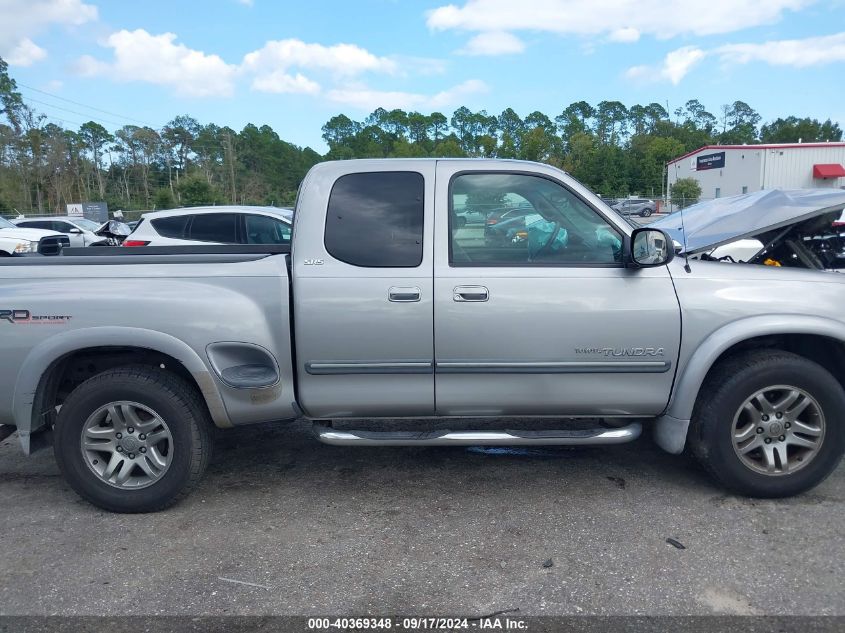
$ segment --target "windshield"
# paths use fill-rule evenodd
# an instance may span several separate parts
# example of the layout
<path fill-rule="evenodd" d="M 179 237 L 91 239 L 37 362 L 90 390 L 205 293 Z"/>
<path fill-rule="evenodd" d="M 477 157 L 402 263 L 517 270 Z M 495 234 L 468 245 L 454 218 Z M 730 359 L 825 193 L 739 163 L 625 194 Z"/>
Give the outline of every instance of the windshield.
<path fill-rule="evenodd" d="M 13 228 L 16 226 L 4 218 L 0 217 L 0 229 Z"/>
<path fill-rule="evenodd" d="M 71 222 L 80 228 L 91 231 L 95 231 L 100 228 L 102 224 L 90 220 L 85 218 L 74 218 Z"/>

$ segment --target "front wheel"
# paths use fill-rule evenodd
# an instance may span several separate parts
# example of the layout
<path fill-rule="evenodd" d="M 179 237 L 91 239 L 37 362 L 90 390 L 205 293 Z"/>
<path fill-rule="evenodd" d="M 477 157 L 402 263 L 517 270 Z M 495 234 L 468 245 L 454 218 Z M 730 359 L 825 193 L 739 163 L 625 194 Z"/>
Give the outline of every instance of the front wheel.
<path fill-rule="evenodd" d="M 786 497 L 806 491 L 823 481 L 838 465 L 845 451 L 845 393 L 841 384 L 822 366 L 801 356 L 781 351 L 753 351 L 730 358 L 714 368 L 704 385 L 695 406 L 689 439 L 693 453 L 708 471 L 725 486 L 741 494 L 760 497 Z"/>
<path fill-rule="evenodd" d="M 164 509 L 186 495 L 199 481 L 208 463 L 212 444 L 211 425 L 206 409 L 195 390 L 178 376 L 147 366 L 132 366 L 110 370 L 97 375 L 78 386 L 68 397 L 60 409 L 54 433 L 54 451 L 59 466 L 66 480 L 78 494 L 98 507 L 115 512 L 149 512 Z"/>
<path fill-rule="evenodd" d="M 639 214 L 643 217 L 650 217 L 652 213 L 652 210 L 648 208 L 645 209 Z"/>

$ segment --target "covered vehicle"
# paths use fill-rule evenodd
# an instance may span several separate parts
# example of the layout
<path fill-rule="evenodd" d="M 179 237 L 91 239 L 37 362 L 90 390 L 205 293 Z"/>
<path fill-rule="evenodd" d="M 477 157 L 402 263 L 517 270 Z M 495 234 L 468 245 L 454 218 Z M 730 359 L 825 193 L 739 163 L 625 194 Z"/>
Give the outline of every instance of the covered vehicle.
<path fill-rule="evenodd" d="M 104 223 L 95 231 L 95 235 L 103 238 L 101 242 L 92 243 L 92 246 L 120 246 L 123 242 L 132 232 L 133 228 L 121 221 L 112 219 Z"/>
<path fill-rule="evenodd" d="M 845 209 L 845 190 L 833 189 L 809 189 L 805 190 L 766 190 L 703 202 L 656 221 L 650 225 L 666 231 L 687 255 L 702 259 L 816 269 L 820 270 L 836 268 L 837 250 L 828 243 L 843 230 L 833 226 Z"/>

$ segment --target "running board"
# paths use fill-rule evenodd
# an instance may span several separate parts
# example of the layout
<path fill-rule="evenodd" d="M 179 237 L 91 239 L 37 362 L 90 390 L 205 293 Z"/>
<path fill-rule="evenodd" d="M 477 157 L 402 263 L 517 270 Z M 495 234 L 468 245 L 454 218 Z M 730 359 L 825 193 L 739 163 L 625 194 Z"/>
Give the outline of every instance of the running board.
<path fill-rule="evenodd" d="M 623 427 L 580 430 L 525 431 L 521 430 L 485 431 L 452 431 L 446 430 L 423 432 L 393 431 L 346 431 L 318 425 L 314 425 L 314 431 L 320 441 L 332 445 L 385 446 L 437 446 L 500 445 L 507 446 L 530 445 L 607 445 L 627 443 L 637 439 L 641 434 L 643 426 L 639 423 L 632 423 Z"/>

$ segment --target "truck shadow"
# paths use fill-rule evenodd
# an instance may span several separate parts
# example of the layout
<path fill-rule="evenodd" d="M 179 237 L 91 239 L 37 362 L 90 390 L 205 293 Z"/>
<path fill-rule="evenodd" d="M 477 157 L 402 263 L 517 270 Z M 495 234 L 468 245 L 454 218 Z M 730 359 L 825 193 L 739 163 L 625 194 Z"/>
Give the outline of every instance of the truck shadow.
<path fill-rule="evenodd" d="M 659 483 L 666 488 L 696 489 L 707 495 L 721 493 L 691 458 L 666 454 L 653 444 L 647 433 L 635 442 L 619 446 L 581 447 L 542 446 L 534 447 L 341 447 L 324 445 L 314 437 L 307 422 L 299 421 L 288 424 L 271 423 L 222 431 L 217 435 L 214 458 L 209 470 L 209 479 L 223 489 L 241 489 L 285 486 L 301 477 L 317 477 L 335 490 L 353 490 L 357 492 L 401 484 L 418 489 L 428 487 L 434 490 L 459 484 L 464 488 L 490 492 L 519 486 L 550 484 L 573 495 L 594 495 L 597 487 L 609 491 L 630 491 L 639 486 Z"/>

